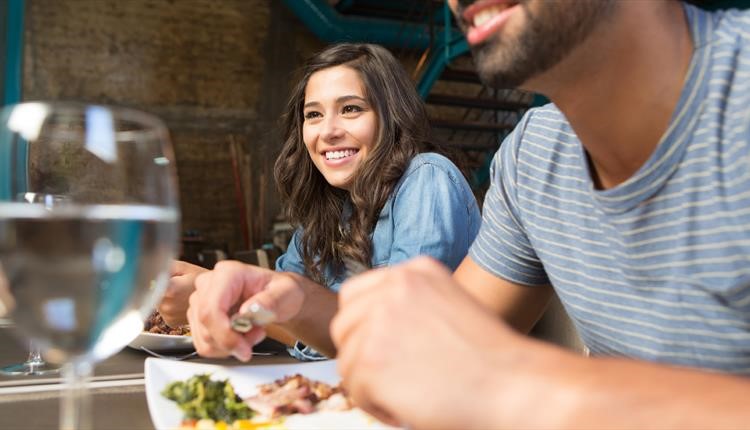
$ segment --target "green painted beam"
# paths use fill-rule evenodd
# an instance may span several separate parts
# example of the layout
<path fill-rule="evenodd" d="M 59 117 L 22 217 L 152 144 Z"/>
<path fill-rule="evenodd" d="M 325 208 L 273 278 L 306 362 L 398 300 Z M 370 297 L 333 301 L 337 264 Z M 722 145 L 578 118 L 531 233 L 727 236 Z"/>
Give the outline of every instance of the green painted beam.
<path fill-rule="evenodd" d="M 418 49 L 426 49 L 430 44 L 430 27 L 426 24 L 418 24 L 388 19 L 368 18 L 356 16 L 346 16 L 341 14 L 324 0 L 283 0 L 285 5 L 320 39 L 329 43 L 346 42 L 364 42 L 375 43 L 390 47 Z"/>
<path fill-rule="evenodd" d="M 431 57 L 417 84 L 417 88 L 418 92 L 423 99 L 426 99 L 436 81 L 437 81 L 447 65 L 455 58 L 469 51 L 469 47 L 467 41 L 461 33 L 454 34 L 452 30 L 452 13 L 446 1 L 443 10 L 443 38 L 433 48 Z"/>
<path fill-rule="evenodd" d="M 4 39 L 4 44 L 3 48 L 5 53 L 3 68 L 3 95 L 2 99 L 4 105 L 15 103 L 21 100 L 22 63 L 23 55 L 24 2 L 24 0 L 2 0 L 1 4 L 4 11 L 4 21 L 2 31 Z"/>
<path fill-rule="evenodd" d="M 2 61 L 3 84 L 2 91 L 2 100 L 3 106 L 21 101 L 24 17 L 25 0 L 0 0 L 0 6 L 2 13 L 2 26 L 0 30 L 2 37 L 4 57 Z M 8 200 L 14 198 L 11 194 L 11 185 L 12 181 L 16 183 L 15 190 L 22 190 L 26 188 L 27 178 L 26 166 L 28 157 L 25 145 L 11 145 L 11 139 L 17 138 L 10 134 L 6 129 L 0 132 L 0 200 Z M 16 160 L 17 169 L 12 169 L 11 161 Z"/>

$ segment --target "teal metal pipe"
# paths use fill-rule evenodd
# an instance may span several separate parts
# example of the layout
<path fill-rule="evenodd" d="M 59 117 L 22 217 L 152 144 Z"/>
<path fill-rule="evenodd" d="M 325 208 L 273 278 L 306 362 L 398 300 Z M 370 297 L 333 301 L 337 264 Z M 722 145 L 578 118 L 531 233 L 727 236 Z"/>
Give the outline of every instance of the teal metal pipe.
<path fill-rule="evenodd" d="M 431 59 L 425 69 L 417 85 L 417 90 L 422 98 L 426 98 L 435 83 L 440 77 L 446 66 L 455 58 L 469 51 L 469 47 L 465 38 L 460 37 L 447 44 L 442 43 L 433 50 L 435 54 Z"/>
<path fill-rule="evenodd" d="M 335 8 L 339 11 L 344 11 L 349 8 L 353 6 L 354 2 L 354 0 L 340 0 L 335 6 Z"/>
<path fill-rule="evenodd" d="M 330 43 L 349 41 L 350 42 L 370 42 L 392 47 L 407 47 L 424 50 L 430 47 L 430 33 L 428 25 L 409 23 L 392 20 L 343 16 L 333 7 L 323 0 L 283 0 L 286 6 L 320 39 Z M 456 57 L 469 51 L 468 45 L 463 35 L 454 36 L 451 29 L 451 12 L 446 3 L 444 7 L 442 30 L 443 38 L 432 51 L 433 55 L 417 85 L 418 92 L 424 99 L 447 65 Z"/>
<path fill-rule="evenodd" d="M 2 4 L 6 7 L 4 24 L 5 42 L 4 50 L 5 54 L 3 72 L 4 77 L 2 99 L 3 105 L 18 103 L 21 99 L 22 66 L 23 52 L 24 9 L 25 7 L 24 0 L 5 0 Z M 0 200 L 11 200 L 11 180 L 20 186 L 16 189 L 25 189 L 27 182 L 27 171 L 28 153 L 26 145 L 22 143 L 15 147 L 16 151 L 12 151 L 10 139 L 19 138 L 11 135 L 6 129 L 0 135 Z M 11 162 L 15 158 L 17 169 L 12 169 Z"/>
<path fill-rule="evenodd" d="M 329 43 L 342 42 L 366 42 L 375 43 L 390 47 L 405 47 L 423 50 L 430 46 L 430 32 L 428 24 L 418 24 L 393 20 L 347 16 L 342 15 L 324 0 L 284 0 L 285 5 L 320 39 Z"/>
<path fill-rule="evenodd" d="M 455 58 L 469 51 L 469 47 L 465 38 L 460 33 L 457 37 L 453 37 L 451 19 L 452 13 L 446 1 L 443 10 L 443 41 L 437 45 L 433 51 L 433 55 L 423 73 L 417 85 L 417 91 L 423 99 L 429 94 L 434 84 L 440 77 L 446 66 Z"/>
<path fill-rule="evenodd" d="M 3 105 L 11 104 L 20 101 L 21 97 L 21 84 L 23 41 L 24 11 L 24 0 L 5 0 L 6 9 L 5 38 L 6 43 L 5 50 L 4 75 L 3 100 Z"/>

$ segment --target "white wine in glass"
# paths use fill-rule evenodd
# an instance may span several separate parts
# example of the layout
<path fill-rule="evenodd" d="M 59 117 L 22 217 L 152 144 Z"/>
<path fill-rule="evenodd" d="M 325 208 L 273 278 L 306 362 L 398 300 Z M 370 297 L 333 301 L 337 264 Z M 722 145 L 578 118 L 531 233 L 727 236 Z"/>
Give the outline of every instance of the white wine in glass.
<path fill-rule="evenodd" d="M 179 217 L 174 160 L 167 130 L 161 121 L 150 115 L 130 109 L 60 102 L 32 102 L 5 107 L 0 114 L 0 264 L 7 291 L 0 293 L 0 300 L 19 332 L 40 346 L 47 361 L 60 365 L 67 385 L 61 404 L 60 427 L 66 429 L 86 429 L 91 427 L 89 401 L 85 383 L 96 363 L 120 350 L 141 332 L 144 320 L 160 298 L 167 283 L 170 263 L 176 255 Z M 17 198 L 26 194 L 59 196 L 64 205 Z"/>

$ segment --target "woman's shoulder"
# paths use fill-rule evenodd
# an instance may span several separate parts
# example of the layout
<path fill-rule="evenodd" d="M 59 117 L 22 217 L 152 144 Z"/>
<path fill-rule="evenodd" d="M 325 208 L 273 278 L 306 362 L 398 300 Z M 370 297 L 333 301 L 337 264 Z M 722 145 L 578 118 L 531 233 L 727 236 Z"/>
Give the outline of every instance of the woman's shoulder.
<path fill-rule="evenodd" d="M 416 193 L 422 195 L 438 193 L 448 195 L 461 195 L 474 197 L 468 182 L 459 169 L 451 160 L 440 154 L 427 152 L 416 155 L 411 161 L 394 190 L 393 194 L 410 198 Z"/>
<path fill-rule="evenodd" d="M 423 152 L 413 157 L 404 173 L 403 177 L 405 178 L 420 171 L 425 167 L 432 167 L 437 170 L 445 172 L 451 179 L 455 181 L 463 177 L 457 166 L 449 159 L 441 154 L 430 152 Z"/>

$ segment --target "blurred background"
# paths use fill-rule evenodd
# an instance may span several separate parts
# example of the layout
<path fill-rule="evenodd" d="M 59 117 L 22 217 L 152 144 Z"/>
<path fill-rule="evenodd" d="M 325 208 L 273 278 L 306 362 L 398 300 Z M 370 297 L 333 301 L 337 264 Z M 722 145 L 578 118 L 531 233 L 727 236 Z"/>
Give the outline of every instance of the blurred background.
<path fill-rule="evenodd" d="M 3 104 L 24 100 L 69 100 L 129 106 L 155 114 L 167 122 L 175 147 L 183 221 L 183 258 L 210 267 L 218 259 L 233 257 L 271 265 L 288 240 L 290 227 L 280 217 L 280 206 L 273 181 L 273 164 L 281 144 L 278 124 L 291 86 L 297 79 L 295 72 L 306 58 L 333 41 L 370 41 L 384 44 L 401 59 L 430 105 L 430 112 L 436 128 L 435 139 L 456 148 L 456 153 L 470 165 L 468 173 L 480 197 L 486 184 L 486 160 L 533 98 L 520 92 L 490 90 L 482 86 L 473 72 L 465 41 L 453 26 L 442 1 L 426 0 L 72 0 L 2 0 L 1 5 L 3 57 Z"/>
<path fill-rule="evenodd" d="M 70 100 L 128 106 L 156 114 L 167 122 L 175 147 L 181 201 L 183 258 L 210 268 L 219 259 L 230 257 L 269 266 L 288 241 L 291 227 L 280 217 L 280 206 L 273 182 L 272 166 L 282 142 L 278 125 L 290 87 L 297 79 L 295 72 L 304 59 L 328 44 L 336 41 L 373 42 L 387 46 L 403 63 L 428 105 L 436 140 L 454 149 L 480 202 L 488 184 L 489 161 L 504 137 L 529 106 L 545 103 L 543 98 L 514 90 L 495 90 L 482 86 L 473 70 L 467 46 L 442 0 L 1 0 L 0 5 L 2 60 L 3 104 L 24 100 Z M 748 7 L 747 0 L 699 1 L 703 7 Z"/>

